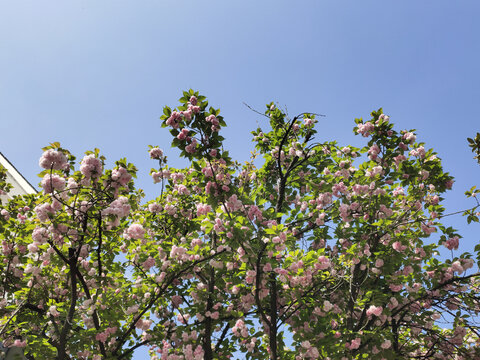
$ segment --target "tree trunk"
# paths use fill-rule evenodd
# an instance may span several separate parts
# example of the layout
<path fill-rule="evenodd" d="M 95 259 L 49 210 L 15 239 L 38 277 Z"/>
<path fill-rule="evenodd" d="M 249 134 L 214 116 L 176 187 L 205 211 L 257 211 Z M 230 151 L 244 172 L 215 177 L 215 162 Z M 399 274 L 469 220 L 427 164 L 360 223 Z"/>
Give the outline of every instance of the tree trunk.
<path fill-rule="evenodd" d="M 270 277 L 270 290 L 271 294 L 270 301 L 270 332 L 269 336 L 270 356 L 270 360 L 278 360 L 277 341 L 277 284 L 275 274 L 271 272 Z"/>
<path fill-rule="evenodd" d="M 206 317 L 205 322 L 205 332 L 203 340 L 204 360 L 213 360 L 212 342 L 213 322 L 212 317 Z M 215 284 L 215 271 L 213 267 L 211 267 L 210 272 L 209 287 L 208 291 L 209 291 L 206 311 L 210 313 L 213 308 L 213 295 Z"/>

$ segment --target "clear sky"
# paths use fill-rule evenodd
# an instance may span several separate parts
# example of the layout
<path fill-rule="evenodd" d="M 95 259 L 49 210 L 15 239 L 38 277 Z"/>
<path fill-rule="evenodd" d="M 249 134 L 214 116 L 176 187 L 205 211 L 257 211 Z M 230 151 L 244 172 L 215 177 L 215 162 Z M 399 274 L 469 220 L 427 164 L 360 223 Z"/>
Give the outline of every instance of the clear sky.
<path fill-rule="evenodd" d="M 342 144 L 364 144 L 352 131 L 354 117 L 368 118 L 372 110 L 382 107 L 399 129 L 418 129 L 418 139 L 438 152 L 447 170 L 457 178 L 454 189 L 447 198 L 447 210 L 454 212 L 474 204 L 463 197 L 463 191 L 480 182 L 480 168 L 472 158 L 465 138 L 480 131 L 478 116 L 480 100 L 480 0 L 408 0 L 399 1 L 369 0 L 229 1 L 159 0 L 0 0 L 0 150 L 32 184 L 37 185 L 41 147 L 57 140 L 81 159 L 84 151 L 99 147 L 110 162 L 125 156 L 140 169 L 138 184 L 152 198 L 158 190 L 147 175 L 154 163 L 148 159 L 147 144 L 158 145 L 165 149 L 170 161 L 176 165 L 176 152 L 170 148 L 170 136 L 158 120 L 164 105 L 175 105 L 183 89 L 194 88 L 209 97 L 211 105 L 221 108 L 228 126 L 224 135 L 235 159 L 247 160 L 251 149 L 250 133 L 263 119 L 245 107 L 243 102 L 263 111 L 265 103 L 272 101 L 287 106 L 291 115 L 305 111 L 326 114 L 320 121 L 319 139 L 336 139 Z M 463 246 L 470 248 L 479 241 L 480 226 L 466 227 L 464 218 L 454 217 L 446 221 L 463 230 Z M 145 353 L 138 352 L 136 360 L 145 359 Z"/>

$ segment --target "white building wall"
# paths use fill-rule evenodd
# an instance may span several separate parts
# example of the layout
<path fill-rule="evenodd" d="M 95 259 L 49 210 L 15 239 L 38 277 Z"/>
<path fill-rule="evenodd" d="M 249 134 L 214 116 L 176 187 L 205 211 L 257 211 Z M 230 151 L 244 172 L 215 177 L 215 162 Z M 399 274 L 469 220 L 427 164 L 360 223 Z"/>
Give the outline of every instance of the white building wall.
<path fill-rule="evenodd" d="M 8 195 L 0 195 L 2 202 L 7 201 L 16 195 L 20 195 L 33 194 L 37 192 L 37 191 L 18 171 L 8 160 L 1 152 L 0 154 L 0 163 L 7 171 L 7 177 L 6 181 L 13 186 Z"/>

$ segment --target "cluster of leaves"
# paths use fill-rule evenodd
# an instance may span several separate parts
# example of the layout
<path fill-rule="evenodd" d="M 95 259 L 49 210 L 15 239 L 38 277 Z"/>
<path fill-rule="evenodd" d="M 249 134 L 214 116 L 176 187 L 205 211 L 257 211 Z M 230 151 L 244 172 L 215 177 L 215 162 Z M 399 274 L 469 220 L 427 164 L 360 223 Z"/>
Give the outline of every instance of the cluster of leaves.
<path fill-rule="evenodd" d="M 471 148 L 472 152 L 476 154 L 474 157 L 478 162 L 480 165 L 480 133 L 477 133 L 474 139 L 470 138 L 467 138 L 468 143 Z"/>
<path fill-rule="evenodd" d="M 37 196 L 17 197 L 3 207 L 1 221 L 0 283 L 0 338 L 6 345 L 24 346 L 27 359 L 130 359 L 136 348 L 147 345 L 153 359 L 227 359 L 239 354 L 245 359 L 363 359 L 418 358 L 445 359 L 478 357 L 479 328 L 476 322 L 479 309 L 479 273 L 468 271 L 474 264 L 471 254 L 454 255 L 461 236 L 439 222 L 446 211 L 441 203 L 443 193 L 454 183 L 452 177 L 444 171 L 436 154 L 417 141 L 413 130 L 397 132 L 380 108 L 368 122 L 357 118 L 354 132 L 369 139 L 365 147 L 339 146 L 335 141 L 316 143 L 315 115 L 305 113 L 291 119 L 273 103 L 266 106 L 267 130 L 259 128 L 253 132 L 257 155 L 264 161 L 258 169 L 253 160 L 240 166 L 223 148 L 220 132 L 225 123 L 218 110 L 208 106 L 206 98 L 191 90 L 184 93 L 177 108 L 166 107 L 160 120 L 173 136 L 172 144 L 191 164 L 182 170 L 170 166 L 161 149 L 150 146 L 150 156 L 159 162 L 150 175 L 160 188 L 158 197 L 141 205 L 142 192 L 134 188 L 135 167 L 121 159 L 112 170 L 107 170 L 98 150 L 86 153 L 77 170 L 74 157 L 56 143 L 46 148 L 41 160 L 43 192 Z M 452 250 L 452 258 L 444 261 L 438 256 L 439 246 Z"/>

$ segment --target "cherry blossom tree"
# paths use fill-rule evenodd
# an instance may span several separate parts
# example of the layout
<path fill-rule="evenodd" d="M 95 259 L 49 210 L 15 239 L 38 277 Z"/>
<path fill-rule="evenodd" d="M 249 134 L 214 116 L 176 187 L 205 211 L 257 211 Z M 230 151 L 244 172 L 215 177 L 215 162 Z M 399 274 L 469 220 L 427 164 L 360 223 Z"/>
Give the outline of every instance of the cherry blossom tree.
<path fill-rule="evenodd" d="M 150 146 L 149 155 L 157 164 L 150 174 L 158 187 L 158 198 L 144 202 L 143 192 L 133 187 L 137 169 L 122 158 L 113 169 L 105 169 L 105 160 L 97 149 L 86 153 L 80 162 L 57 142 L 45 148 L 40 160 L 42 193 L 16 198 L 1 207 L 0 296 L 0 340 L 7 346 L 23 347 L 27 359 L 131 359 L 136 348 L 148 346 L 152 359 L 185 360 L 242 358 L 251 359 L 454 359 L 480 358 L 478 317 L 479 305 L 479 275 L 474 254 L 461 253 L 461 236 L 453 228 L 442 225 L 441 218 L 447 215 L 442 204 L 442 194 L 453 186 L 453 178 L 443 171 L 438 155 L 417 141 L 415 131 L 397 131 L 380 108 L 367 122 L 356 118 L 354 132 L 365 138 L 365 147 L 341 146 L 334 141 L 316 142 L 316 115 L 306 113 L 290 118 L 273 103 L 266 105 L 264 128 L 253 131 L 255 151 L 250 162 L 241 164 L 233 160 L 223 146 L 222 128 L 227 126 L 219 110 L 209 106 L 206 98 L 191 90 L 184 93 L 177 108 L 165 107 L 161 120 L 173 137 L 172 145 L 190 164 L 182 169 L 171 167 L 161 148 Z M 478 221 L 477 204 L 466 212 L 469 221 Z M 452 252 L 448 260 L 438 254 L 442 248 Z M 1 191 L 9 191 L 4 176 L 0 178 Z M 467 195 L 477 195 L 474 188 Z"/>

